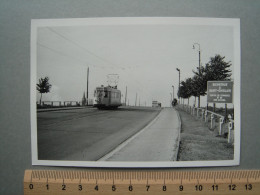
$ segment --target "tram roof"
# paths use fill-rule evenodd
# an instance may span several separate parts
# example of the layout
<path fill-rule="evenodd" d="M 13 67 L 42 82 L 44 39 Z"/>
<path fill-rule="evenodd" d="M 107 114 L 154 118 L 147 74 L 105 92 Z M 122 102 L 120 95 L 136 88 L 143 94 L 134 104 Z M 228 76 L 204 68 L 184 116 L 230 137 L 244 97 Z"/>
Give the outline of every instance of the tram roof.
<path fill-rule="evenodd" d="M 101 87 L 96 87 L 97 90 L 105 90 L 105 89 L 110 91 L 114 90 L 112 91 L 121 91 L 115 87 L 109 86 L 99 86 Z"/>

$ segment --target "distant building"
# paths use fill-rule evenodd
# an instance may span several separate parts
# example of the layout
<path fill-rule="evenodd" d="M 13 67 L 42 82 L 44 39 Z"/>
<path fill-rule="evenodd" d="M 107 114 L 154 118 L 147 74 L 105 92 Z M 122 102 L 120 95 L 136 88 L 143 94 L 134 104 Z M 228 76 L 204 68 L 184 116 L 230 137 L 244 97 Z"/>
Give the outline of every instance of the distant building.
<path fill-rule="evenodd" d="M 161 107 L 161 103 L 157 101 L 152 101 L 152 107 Z"/>

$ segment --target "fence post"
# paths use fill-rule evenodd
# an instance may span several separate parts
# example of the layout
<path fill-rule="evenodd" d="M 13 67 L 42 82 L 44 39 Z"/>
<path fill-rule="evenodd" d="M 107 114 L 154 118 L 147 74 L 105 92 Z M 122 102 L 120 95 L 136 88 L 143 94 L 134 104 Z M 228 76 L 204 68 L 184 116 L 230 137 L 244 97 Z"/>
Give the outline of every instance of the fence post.
<path fill-rule="evenodd" d="M 201 111 L 202 117 L 201 115 L 202 122 L 204 118 L 204 109 L 202 109 Z"/>
<path fill-rule="evenodd" d="M 221 116 L 219 123 L 219 135 L 223 134 L 222 133 L 222 127 L 224 120 L 223 116 L 222 118 Z"/>
<path fill-rule="evenodd" d="M 211 129 L 213 129 L 213 119 L 215 123 L 214 116 L 214 114 L 211 114 Z M 215 128 L 215 124 L 214 122 L 214 126 Z"/>
<path fill-rule="evenodd" d="M 205 110 L 205 124 L 207 121 L 207 110 Z"/>
<path fill-rule="evenodd" d="M 231 120 L 229 123 L 228 130 L 229 128 L 228 135 L 228 143 L 230 143 L 231 139 L 231 131 L 233 127 L 233 123 Z"/>

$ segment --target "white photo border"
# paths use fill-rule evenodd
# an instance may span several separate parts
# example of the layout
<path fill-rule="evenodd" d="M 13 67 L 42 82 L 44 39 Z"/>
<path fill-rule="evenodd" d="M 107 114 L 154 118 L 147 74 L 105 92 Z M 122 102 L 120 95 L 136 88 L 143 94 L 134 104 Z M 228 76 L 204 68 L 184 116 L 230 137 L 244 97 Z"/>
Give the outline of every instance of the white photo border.
<path fill-rule="evenodd" d="M 240 18 L 209 18 L 187 17 L 125 17 L 111 18 L 107 18 L 85 18 L 63 19 L 33 19 L 31 22 L 31 55 L 30 60 L 31 64 L 30 69 L 30 75 L 31 79 L 30 86 L 30 99 L 31 133 L 31 139 L 32 165 L 60 166 L 91 167 L 112 167 L 110 168 L 119 167 L 143 168 L 174 167 L 202 167 L 225 166 L 235 166 L 240 164 L 240 146 L 241 124 L 241 106 L 240 102 L 241 92 L 240 88 L 241 84 L 241 52 L 240 29 Z M 168 25 L 172 24 L 179 25 L 203 25 L 226 26 L 233 27 L 234 49 L 234 73 L 234 106 L 235 114 L 234 119 L 235 123 L 234 151 L 234 159 L 232 160 L 196 161 L 169 161 L 141 162 L 132 161 L 128 162 L 110 161 L 81 161 L 47 160 L 38 160 L 37 141 L 37 123 L 36 92 L 37 70 L 37 29 L 40 27 L 47 27 L 93 25 L 137 25 L 135 24 L 152 25 L 161 24 Z"/>

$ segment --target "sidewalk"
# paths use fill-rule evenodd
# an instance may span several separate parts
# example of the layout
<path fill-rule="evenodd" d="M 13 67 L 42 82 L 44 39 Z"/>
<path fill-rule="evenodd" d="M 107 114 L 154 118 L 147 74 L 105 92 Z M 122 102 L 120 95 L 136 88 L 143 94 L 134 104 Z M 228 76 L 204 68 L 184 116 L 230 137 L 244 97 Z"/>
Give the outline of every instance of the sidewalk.
<path fill-rule="evenodd" d="M 177 159 L 178 148 L 179 144 L 179 135 L 180 127 L 179 118 L 176 110 L 172 108 L 164 108 L 161 112 L 149 125 L 139 132 L 125 142 L 120 145 L 114 150 L 104 157 L 99 160 L 104 162 L 104 160 L 111 161 L 173 161 Z"/>
<path fill-rule="evenodd" d="M 206 126 L 205 126 L 203 122 L 197 119 L 189 114 L 185 112 L 180 109 L 178 109 L 182 123 L 181 134 L 181 138 L 178 156 L 178 161 L 194 161 L 209 160 L 207 161 L 214 160 L 233 160 L 234 151 L 234 147 L 230 144 L 228 144 L 226 139 L 222 137 L 218 137 L 216 133 L 212 131 Z"/>
<path fill-rule="evenodd" d="M 67 110 L 80 109 L 84 109 L 88 107 L 78 107 L 80 106 L 75 107 L 71 106 L 73 107 L 65 107 L 51 108 L 37 109 L 37 112 L 45 112 L 58 111 Z M 92 108 L 91 106 L 90 108 Z"/>

